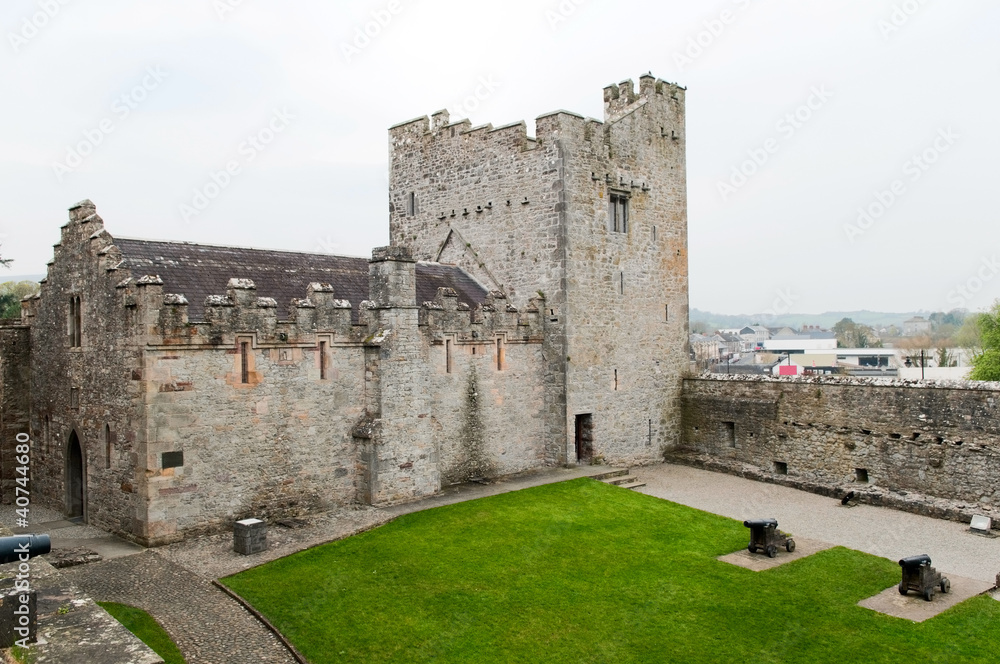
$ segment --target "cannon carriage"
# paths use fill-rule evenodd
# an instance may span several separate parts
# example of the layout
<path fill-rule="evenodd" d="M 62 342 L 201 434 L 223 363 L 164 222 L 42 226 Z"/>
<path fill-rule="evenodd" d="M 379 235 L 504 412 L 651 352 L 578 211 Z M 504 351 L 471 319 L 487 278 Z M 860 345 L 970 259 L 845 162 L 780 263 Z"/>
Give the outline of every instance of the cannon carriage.
<path fill-rule="evenodd" d="M 751 530 L 751 539 L 747 548 L 750 553 L 755 553 L 759 550 L 765 553 L 772 558 L 776 556 L 778 548 L 784 547 L 791 554 L 795 549 L 795 542 L 790 535 L 777 529 L 778 523 L 775 519 L 745 520 L 743 525 Z"/>
<path fill-rule="evenodd" d="M 898 587 L 900 595 L 907 595 L 910 590 L 916 591 L 923 596 L 926 601 L 932 601 L 939 587 L 942 593 L 950 592 L 950 580 L 940 574 L 931 564 L 931 559 L 927 553 L 902 559 L 898 561 L 902 569 L 902 579 Z"/>

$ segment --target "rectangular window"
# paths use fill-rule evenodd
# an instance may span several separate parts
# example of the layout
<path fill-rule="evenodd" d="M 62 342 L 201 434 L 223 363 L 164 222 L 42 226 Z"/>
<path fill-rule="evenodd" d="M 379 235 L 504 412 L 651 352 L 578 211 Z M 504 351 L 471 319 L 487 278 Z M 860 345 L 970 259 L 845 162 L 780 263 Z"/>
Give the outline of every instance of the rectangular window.
<path fill-rule="evenodd" d="M 326 380 L 327 376 L 326 366 L 327 364 L 327 341 L 320 341 L 319 346 L 320 380 Z"/>
<path fill-rule="evenodd" d="M 496 351 L 497 355 L 496 359 L 497 363 L 497 370 L 499 371 L 503 370 L 504 358 L 505 351 L 502 339 L 497 339 L 496 344 Z"/>
<path fill-rule="evenodd" d="M 622 296 L 624 293 L 624 272 L 620 272 L 619 285 L 619 291 Z"/>
<path fill-rule="evenodd" d="M 416 205 L 415 192 L 410 192 L 406 197 L 406 216 L 414 216 L 416 212 Z"/>
<path fill-rule="evenodd" d="M 618 370 L 616 368 L 614 371 L 614 390 L 617 391 L 619 386 L 618 374 Z"/>
<path fill-rule="evenodd" d="M 73 409 L 79 409 L 80 405 L 80 388 L 71 388 L 70 395 L 70 407 Z"/>
<path fill-rule="evenodd" d="M 184 465 L 183 451 L 176 451 L 172 452 L 165 452 L 161 454 L 161 468 L 166 469 L 180 467 Z"/>
<path fill-rule="evenodd" d="M 627 193 L 621 192 L 612 192 L 609 196 L 609 208 L 610 230 L 621 233 L 627 233 L 629 212 L 629 197 Z"/>
<path fill-rule="evenodd" d="M 656 225 L 652 226 L 652 241 L 656 243 L 657 235 L 657 230 Z"/>
<path fill-rule="evenodd" d="M 735 425 L 735 422 L 723 422 L 723 429 L 729 448 L 737 448 Z"/>
<path fill-rule="evenodd" d="M 665 305 L 665 321 L 669 322 L 669 305 Z"/>
<path fill-rule="evenodd" d="M 249 359 L 248 355 L 249 349 L 249 342 L 241 342 L 240 346 L 241 360 L 241 382 L 245 384 L 249 383 Z"/>
<path fill-rule="evenodd" d="M 451 340 L 445 340 L 445 347 L 446 373 L 452 373 L 452 357 Z"/>
<path fill-rule="evenodd" d="M 82 321 L 81 300 L 80 296 L 72 296 L 70 299 L 69 312 L 69 341 L 71 347 L 82 347 L 81 325 Z"/>

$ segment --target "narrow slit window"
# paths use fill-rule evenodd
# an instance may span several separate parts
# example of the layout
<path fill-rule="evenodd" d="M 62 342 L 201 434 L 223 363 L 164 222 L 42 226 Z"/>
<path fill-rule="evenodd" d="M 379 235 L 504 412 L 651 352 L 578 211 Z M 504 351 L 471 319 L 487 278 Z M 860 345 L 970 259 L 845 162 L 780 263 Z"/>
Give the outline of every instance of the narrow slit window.
<path fill-rule="evenodd" d="M 497 339 L 496 344 L 496 352 L 497 370 L 499 371 L 503 370 L 504 356 L 504 347 L 502 339 Z"/>
<path fill-rule="evenodd" d="M 669 323 L 669 305 L 665 305 L 665 321 Z"/>
<path fill-rule="evenodd" d="M 619 291 L 622 296 L 624 293 L 624 272 L 620 272 L 619 279 Z"/>
<path fill-rule="evenodd" d="M 445 357 L 446 373 L 452 373 L 452 355 L 451 340 L 445 340 Z"/>
<path fill-rule="evenodd" d="M 69 341 L 71 347 L 81 347 L 82 343 L 81 327 L 82 325 L 81 299 L 78 295 L 70 297 L 69 314 Z"/>
<path fill-rule="evenodd" d="M 241 362 L 241 382 L 245 384 L 249 383 L 249 359 L 248 355 L 249 349 L 249 342 L 241 342 L 240 346 Z"/>
<path fill-rule="evenodd" d="M 656 243 L 657 237 L 657 230 L 656 225 L 652 226 L 652 241 Z"/>
<path fill-rule="evenodd" d="M 326 368 L 327 362 L 327 341 L 320 341 L 319 346 L 319 350 L 320 380 L 327 380 L 327 372 Z"/>
<path fill-rule="evenodd" d="M 618 375 L 618 371 L 616 368 L 614 371 L 614 390 L 617 391 L 618 389 L 619 384 Z"/>
<path fill-rule="evenodd" d="M 414 216 L 416 212 L 416 203 L 415 192 L 409 192 L 406 198 L 406 216 Z"/>
<path fill-rule="evenodd" d="M 109 426 L 106 422 L 104 434 L 106 452 L 105 463 L 105 469 L 111 469 L 112 447 L 112 434 Z"/>

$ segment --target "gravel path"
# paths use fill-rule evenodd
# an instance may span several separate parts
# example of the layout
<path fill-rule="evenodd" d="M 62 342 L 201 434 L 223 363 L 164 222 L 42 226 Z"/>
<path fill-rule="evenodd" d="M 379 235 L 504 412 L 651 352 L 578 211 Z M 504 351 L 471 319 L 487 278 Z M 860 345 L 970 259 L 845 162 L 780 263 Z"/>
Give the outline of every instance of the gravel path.
<path fill-rule="evenodd" d="M 1000 538 L 986 538 L 970 533 L 967 525 L 874 506 L 842 507 L 837 500 L 781 486 L 748 480 L 735 476 L 675 465 L 659 465 L 632 469 L 632 473 L 648 484 L 638 491 L 706 511 L 741 520 L 753 518 L 777 518 L 781 529 L 799 536 L 829 542 L 894 560 L 923 553 L 929 554 L 937 570 L 987 582 L 994 582 L 1000 570 Z"/>
<path fill-rule="evenodd" d="M 295 664 L 294 660 L 282 644 L 250 614 L 206 579 L 183 568 L 153 551 L 63 570 L 64 575 L 97 601 L 114 601 L 142 608 L 155 617 L 173 638 L 189 663 L 194 664 L 272 663 L 279 664 Z"/>

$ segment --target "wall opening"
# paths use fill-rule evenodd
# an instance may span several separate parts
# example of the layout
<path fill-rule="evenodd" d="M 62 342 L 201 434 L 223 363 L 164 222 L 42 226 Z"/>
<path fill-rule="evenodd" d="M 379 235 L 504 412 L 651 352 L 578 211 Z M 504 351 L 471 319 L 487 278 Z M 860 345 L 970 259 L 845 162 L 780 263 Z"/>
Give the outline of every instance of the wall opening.
<path fill-rule="evenodd" d="M 84 458 L 77 434 L 74 430 L 70 435 L 67 448 L 65 477 L 66 491 L 66 513 L 69 518 L 83 518 L 85 502 L 85 477 Z"/>
<path fill-rule="evenodd" d="M 609 196 L 609 212 L 610 230 L 614 232 L 623 233 L 627 233 L 628 226 L 629 206 L 629 197 L 627 193 L 623 192 L 612 192 Z"/>
<path fill-rule="evenodd" d="M 451 340 L 445 340 L 445 363 L 446 373 L 452 373 L 452 357 Z"/>
<path fill-rule="evenodd" d="M 68 321 L 69 333 L 69 345 L 72 347 L 82 347 L 82 336 L 81 331 L 82 323 L 81 300 L 80 296 L 72 296 L 70 300 Z"/>
<path fill-rule="evenodd" d="M 105 446 L 105 469 L 111 469 L 112 447 L 112 434 L 109 425 L 106 423 L 104 430 Z"/>
<path fill-rule="evenodd" d="M 869 479 L 868 470 L 863 468 L 855 468 L 856 481 L 862 483 L 868 483 Z"/>
<path fill-rule="evenodd" d="M 240 342 L 241 368 L 241 383 L 245 384 L 249 383 L 249 360 L 248 356 L 249 350 L 249 342 Z"/>
<path fill-rule="evenodd" d="M 496 354 L 497 370 L 499 371 L 503 370 L 504 360 L 505 351 L 503 341 L 502 339 L 497 339 L 496 344 Z"/>
<path fill-rule="evenodd" d="M 618 371 L 616 368 L 614 371 L 614 391 L 618 391 L 619 384 L 618 375 Z"/>
<path fill-rule="evenodd" d="M 776 461 L 774 463 L 774 473 L 781 475 L 788 475 L 788 465 L 786 462 Z"/>
<path fill-rule="evenodd" d="M 589 414 L 576 414 L 575 425 L 575 445 L 577 462 L 581 464 L 586 463 L 590 463 L 593 459 L 594 446 L 593 429 L 593 415 Z"/>
<path fill-rule="evenodd" d="M 731 448 L 736 448 L 736 437 L 735 422 L 723 422 L 723 431 L 727 445 Z"/>
<path fill-rule="evenodd" d="M 319 358 L 320 380 L 327 380 L 327 341 L 320 341 L 319 346 Z"/>

